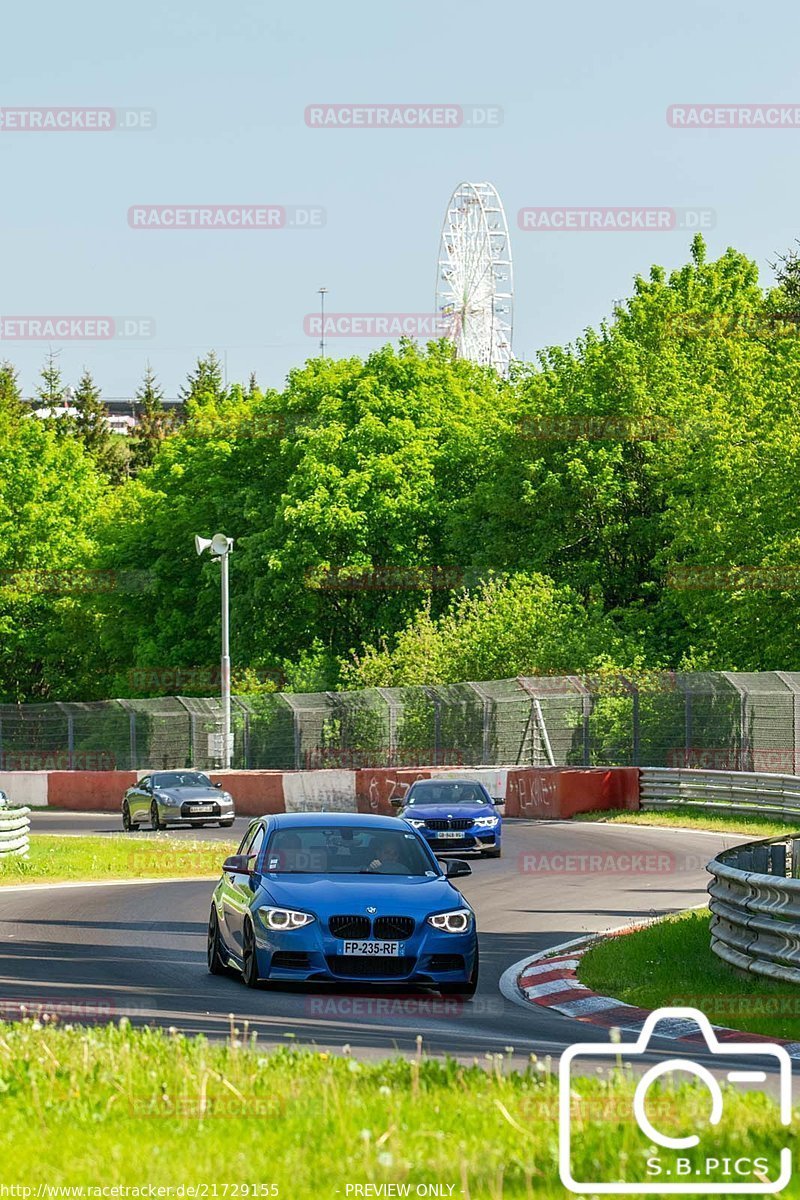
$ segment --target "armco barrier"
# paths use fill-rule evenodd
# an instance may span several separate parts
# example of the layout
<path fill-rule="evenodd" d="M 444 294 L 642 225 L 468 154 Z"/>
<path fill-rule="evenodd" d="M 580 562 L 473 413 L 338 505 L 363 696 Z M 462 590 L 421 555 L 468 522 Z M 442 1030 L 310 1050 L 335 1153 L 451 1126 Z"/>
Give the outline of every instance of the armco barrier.
<path fill-rule="evenodd" d="M 783 837 L 745 844 L 723 852 L 708 864 L 707 869 L 713 878 L 709 885 L 711 914 L 711 949 L 723 961 L 745 972 L 800 984 L 800 877 L 800 838 Z"/>
<path fill-rule="evenodd" d="M 700 810 L 745 813 L 767 817 L 774 816 L 800 820 L 800 776 L 767 773 L 645 767 L 641 769 L 641 808 L 650 811 L 668 810 L 676 806 L 696 807 Z"/>
<path fill-rule="evenodd" d="M 30 810 L 26 807 L 0 807 L 0 858 L 10 856 L 27 856 L 29 848 L 30 818 Z"/>

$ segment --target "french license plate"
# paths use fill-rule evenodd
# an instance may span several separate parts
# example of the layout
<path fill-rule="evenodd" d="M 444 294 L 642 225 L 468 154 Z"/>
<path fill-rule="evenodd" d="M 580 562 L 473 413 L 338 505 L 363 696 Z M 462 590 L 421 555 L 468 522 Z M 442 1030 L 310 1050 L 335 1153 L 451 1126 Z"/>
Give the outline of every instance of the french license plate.
<path fill-rule="evenodd" d="M 464 834 L 457 831 L 439 831 L 437 834 L 438 839 L 457 840 L 463 840 Z"/>
<path fill-rule="evenodd" d="M 189 807 L 188 811 L 191 813 L 206 813 L 211 811 L 211 805 L 194 805 Z"/>
<path fill-rule="evenodd" d="M 341 954 L 345 956 L 368 956 L 393 957 L 402 956 L 403 950 L 403 945 L 396 941 L 353 940 L 341 942 Z"/>

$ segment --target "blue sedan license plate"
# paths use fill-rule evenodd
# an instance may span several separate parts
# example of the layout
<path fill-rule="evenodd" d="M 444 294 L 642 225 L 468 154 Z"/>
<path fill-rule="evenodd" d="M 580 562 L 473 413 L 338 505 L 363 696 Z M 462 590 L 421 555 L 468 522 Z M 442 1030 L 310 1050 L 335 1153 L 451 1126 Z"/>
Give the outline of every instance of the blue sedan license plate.
<path fill-rule="evenodd" d="M 391 956 L 395 957 L 402 956 L 403 949 L 402 944 L 396 941 L 356 940 L 341 942 L 341 954 L 348 956 Z"/>

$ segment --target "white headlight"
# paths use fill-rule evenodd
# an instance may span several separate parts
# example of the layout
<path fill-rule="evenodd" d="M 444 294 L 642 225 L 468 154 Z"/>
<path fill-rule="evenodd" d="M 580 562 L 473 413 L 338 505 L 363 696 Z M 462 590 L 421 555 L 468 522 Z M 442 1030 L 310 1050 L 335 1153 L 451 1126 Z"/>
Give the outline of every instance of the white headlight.
<path fill-rule="evenodd" d="M 424 827 L 425 821 L 421 819 L 406 818 L 411 826 L 415 828 L 419 828 Z"/>
<path fill-rule="evenodd" d="M 490 817 L 480 817 L 475 819 L 474 824 L 477 827 L 490 828 L 496 826 L 498 822 L 498 818 L 495 815 Z"/>
<path fill-rule="evenodd" d="M 278 931 L 296 929 L 303 927 L 315 920 L 312 914 L 300 911 L 273 907 L 266 907 L 258 910 L 262 922 L 269 930 Z"/>
<path fill-rule="evenodd" d="M 429 916 L 427 920 L 434 928 L 455 934 L 467 932 L 471 925 L 472 919 L 472 911 L 465 909 L 460 909 Z"/>

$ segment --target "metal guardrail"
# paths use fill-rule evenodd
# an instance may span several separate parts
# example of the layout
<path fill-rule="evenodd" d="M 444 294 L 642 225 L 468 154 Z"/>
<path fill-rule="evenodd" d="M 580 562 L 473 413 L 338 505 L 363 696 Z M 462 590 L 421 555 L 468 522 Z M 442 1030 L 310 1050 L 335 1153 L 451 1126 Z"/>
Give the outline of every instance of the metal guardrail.
<path fill-rule="evenodd" d="M 800 985 L 800 838 L 783 837 L 746 844 L 721 853 L 706 867 L 713 878 L 709 885 L 711 914 L 711 948 L 714 954 L 733 967 L 743 971 Z"/>
<path fill-rule="evenodd" d="M 663 811 L 678 806 L 708 811 L 718 810 L 722 813 L 748 814 L 765 817 L 796 818 L 800 828 L 800 777 L 792 775 L 747 772 L 643 767 L 640 774 L 640 796 L 641 808 L 647 811 Z"/>
<path fill-rule="evenodd" d="M 18 856 L 27 857 L 29 849 L 30 821 L 30 809 L 26 807 L 14 807 L 0 806 L 0 858 L 14 855 Z"/>

